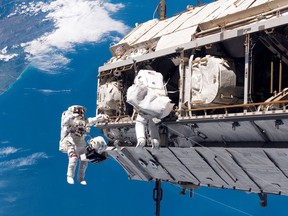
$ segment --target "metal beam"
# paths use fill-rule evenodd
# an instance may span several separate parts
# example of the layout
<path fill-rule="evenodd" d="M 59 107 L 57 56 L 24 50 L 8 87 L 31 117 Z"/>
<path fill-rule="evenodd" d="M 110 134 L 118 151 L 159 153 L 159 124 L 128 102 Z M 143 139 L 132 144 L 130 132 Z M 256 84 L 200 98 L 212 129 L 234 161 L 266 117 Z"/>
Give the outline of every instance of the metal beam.
<path fill-rule="evenodd" d="M 261 201 L 260 202 L 260 206 L 262 207 L 266 207 L 267 205 L 267 193 L 259 193 L 258 195 Z"/>
<path fill-rule="evenodd" d="M 244 102 L 242 103 L 247 104 L 248 102 L 248 91 L 249 85 L 250 79 L 249 81 L 250 76 L 249 73 L 250 68 L 249 64 L 250 64 L 249 60 L 250 50 L 250 34 L 246 34 L 245 47 L 245 61 L 244 78 Z"/>
<path fill-rule="evenodd" d="M 160 216 L 160 204 L 162 199 L 163 191 L 161 187 L 161 180 L 159 179 L 157 179 L 155 185 L 155 187 L 153 191 L 153 199 L 156 203 L 156 214 L 154 215 L 159 216 Z"/>
<path fill-rule="evenodd" d="M 161 0 L 158 6 L 159 6 L 159 11 L 160 9 L 159 14 L 160 20 L 165 20 L 166 18 L 166 5 L 165 0 Z"/>

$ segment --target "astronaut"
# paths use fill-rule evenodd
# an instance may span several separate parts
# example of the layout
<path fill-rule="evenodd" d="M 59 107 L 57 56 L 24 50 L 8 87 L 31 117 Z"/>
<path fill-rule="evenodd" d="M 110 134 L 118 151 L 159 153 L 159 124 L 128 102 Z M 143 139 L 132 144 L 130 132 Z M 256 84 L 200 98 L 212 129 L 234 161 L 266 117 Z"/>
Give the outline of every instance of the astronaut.
<path fill-rule="evenodd" d="M 151 154 L 156 154 L 159 152 L 160 140 L 159 129 L 157 124 L 161 121 L 161 119 L 169 115 L 174 105 L 171 101 L 167 95 L 166 88 L 163 81 L 163 77 L 161 73 L 151 70 L 142 69 L 138 73 L 134 80 L 134 84 L 128 88 L 127 93 L 127 102 L 133 106 L 138 113 L 136 120 L 135 126 L 135 130 L 137 139 L 137 143 L 135 151 L 140 153 L 148 140 L 149 140 L 152 146 Z M 145 133 L 147 128 L 148 133 L 149 134 Z"/>
<path fill-rule="evenodd" d="M 61 139 L 59 144 L 59 150 L 63 152 L 67 152 L 68 156 L 67 181 L 70 184 L 74 184 L 74 177 L 77 164 L 81 154 L 86 154 L 86 143 L 85 138 L 90 131 L 91 126 L 98 122 L 102 122 L 107 120 L 107 116 L 101 115 L 91 118 L 84 118 L 84 113 L 86 112 L 86 108 L 82 106 L 76 105 L 70 106 L 67 110 L 62 113 L 61 124 Z M 82 185 L 86 185 L 87 183 L 85 180 L 85 173 L 88 165 L 88 161 L 84 161 L 80 160 L 80 163 L 78 168 L 78 172 L 77 179 Z"/>

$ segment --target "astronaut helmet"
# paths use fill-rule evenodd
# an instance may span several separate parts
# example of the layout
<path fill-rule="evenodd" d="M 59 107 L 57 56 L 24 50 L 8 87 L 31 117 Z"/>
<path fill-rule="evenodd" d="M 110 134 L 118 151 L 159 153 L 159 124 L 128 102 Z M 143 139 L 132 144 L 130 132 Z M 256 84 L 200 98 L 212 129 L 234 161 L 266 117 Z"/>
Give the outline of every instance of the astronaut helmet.
<path fill-rule="evenodd" d="M 67 109 L 74 114 L 84 115 L 85 111 L 86 113 L 86 108 L 83 106 L 78 105 L 75 105 L 71 106 Z"/>

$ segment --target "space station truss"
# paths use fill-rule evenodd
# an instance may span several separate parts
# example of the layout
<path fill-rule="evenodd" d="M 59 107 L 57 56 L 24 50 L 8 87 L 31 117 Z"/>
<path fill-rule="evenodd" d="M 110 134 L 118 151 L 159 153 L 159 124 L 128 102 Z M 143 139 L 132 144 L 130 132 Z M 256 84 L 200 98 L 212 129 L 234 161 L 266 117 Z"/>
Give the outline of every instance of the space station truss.
<path fill-rule="evenodd" d="M 253 193 L 288 195 L 288 75 L 288 0 L 220 0 L 201 6 L 188 6 L 187 10 L 169 18 L 161 20 L 155 19 L 139 24 L 119 42 L 110 47 L 112 58 L 98 69 L 97 114 L 102 113 L 109 115 L 109 122 L 97 124 L 109 142 L 108 153 L 124 168 L 130 179 L 146 181 L 159 180 L 179 185 L 184 188 L 196 188 L 202 186 L 240 190 Z M 131 86 L 139 68 L 159 71 L 166 81 L 168 96 L 175 105 L 173 111 L 159 122 L 160 148 L 158 154 L 152 154 L 151 143 L 147 144 L 140 153 L 134 150 L 137 143 L 134 125 L 139 112 L 126 102 L 127 88 Z M 213 57 L 216 63 L 210 67 L 209 62 Z"/>

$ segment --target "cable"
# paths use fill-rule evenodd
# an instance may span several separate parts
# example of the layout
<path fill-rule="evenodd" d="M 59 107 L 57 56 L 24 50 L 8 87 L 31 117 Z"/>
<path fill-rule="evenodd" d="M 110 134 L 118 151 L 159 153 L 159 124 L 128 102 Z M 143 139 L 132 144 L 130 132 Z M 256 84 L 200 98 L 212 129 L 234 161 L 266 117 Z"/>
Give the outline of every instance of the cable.
<path fill-rule="evenodd" d="M 160 3 L 160 1 L 154 11 L 152 19 L 153 18 L 154 20 L 155 16 L 155 15 L 159 7 Z"/>
<path fill-rule="evenodd" d="M 223 206 L 229 208 L 238 212 L 249 216 L 254 216 L 251 214 L 236 208 L 228 205 L 224 203 L 220 202 L 216 200 L 200 194 L 201 193 L 194 192 L 194 194 L 204 198 L 211 201 Z"/>

